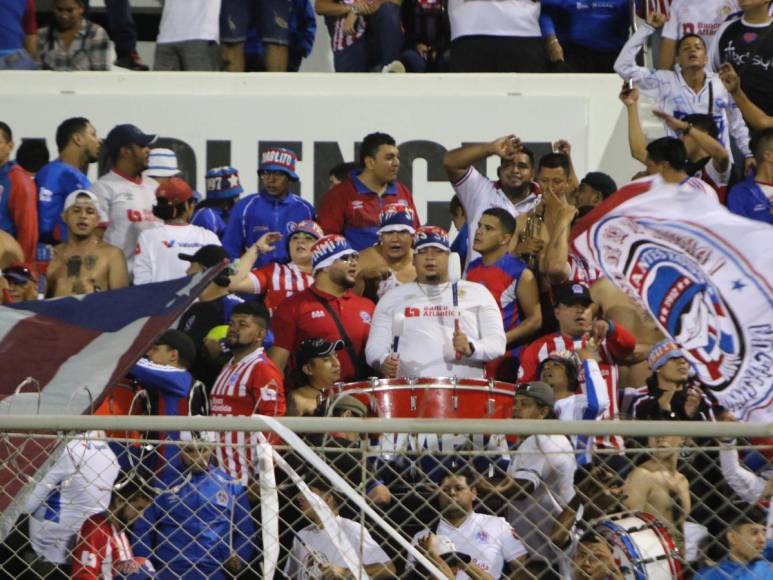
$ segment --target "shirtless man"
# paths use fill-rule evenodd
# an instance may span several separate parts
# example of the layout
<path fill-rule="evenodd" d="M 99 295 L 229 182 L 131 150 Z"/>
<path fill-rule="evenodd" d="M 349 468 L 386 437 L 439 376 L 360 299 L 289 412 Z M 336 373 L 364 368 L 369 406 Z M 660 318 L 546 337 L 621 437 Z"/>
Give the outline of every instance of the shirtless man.
<path fill-rule="evenodd" d="M 388 290 L 399 285 L 416 281 L 416 272 L 413 263 L 412 243 L 415 230 L 413 226 L 414 221 L 413 212 L 409 207 L 397 204 L 385 205 L 380 215 L 379 243 L 360 253 L 359 270 L 354 291 L 376 302 Z"/>
<path fill-rule="evenodd" d="M 688 479 L 677 470 L 679 450 L 686 440 L 679 436 L 650 436 L 646 445 L 653 450 L 649 459 L 632 470 L 626 479 L 623 490 L 624 497 L 623 502 L 626 508 L 633 511 L 644 511 L 657 517 L 666 527 L 681 550 L 684 550 L 684 526 L 685 520 L 691 509 L 691 501 Z"/>
<path fill-rule="evenodd" d="M 98 291 L 128 287 L 128 273 L 125 259 L 122 250 L 103 241 L 97 231 L 100 220 L 97 197 L 94 193 L 86 190 L 76 190 L 66 197 L 62 218 L 68 230 L 67 242 L 54 247 L 53 258 L 48 267 L 48 280 L 47 297 L 57 297 L 92 293 Z"/>

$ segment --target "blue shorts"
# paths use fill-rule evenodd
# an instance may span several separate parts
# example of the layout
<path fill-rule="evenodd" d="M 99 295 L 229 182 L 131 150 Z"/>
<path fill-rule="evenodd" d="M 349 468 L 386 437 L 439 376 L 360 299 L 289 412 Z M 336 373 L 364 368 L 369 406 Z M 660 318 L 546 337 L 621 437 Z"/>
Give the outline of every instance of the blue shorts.
<path fill-rule="evenodd" d="M 289 45 L 289 25 L 291 6 L 291 0 L 222 0 L 220 18 L 220 42 L 227 44 L 236 44 L 245 42 L 251 28 L 256 27 L 262 44 L 270 44 Z"/>

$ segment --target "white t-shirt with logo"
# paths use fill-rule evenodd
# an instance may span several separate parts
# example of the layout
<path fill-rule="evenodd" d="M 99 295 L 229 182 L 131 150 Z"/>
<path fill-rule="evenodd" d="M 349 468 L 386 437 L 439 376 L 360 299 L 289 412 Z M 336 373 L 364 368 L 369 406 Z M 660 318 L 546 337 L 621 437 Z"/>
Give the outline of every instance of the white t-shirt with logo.
<path fill-rule="evenodd" d="M 505 563 L 515 561 L 527 554 L 527 550 L 510 524 L 503 518 L 472 512 L 458 528 L 441 519 L 436 528 L 435 534 L 446 537 L 451 540 L 459 553 L 469 555 L 474 563 L 483 570 L 497 580 L 501 577 Z M 418 545 L 418 539 L 429 533 L 425 530 L 414 535 L 412 543 Z M 460 572 L 456 576 L 457 580 L 465 580 L 470 577 L 464 572 Z M 413 562 L 413 558 L 409 555 L 409 562 Z"/>
<path fill-rule="evenodd" d="M 487 0 L 478 1 L 462 0 L 448 0 L 448 12 L 450 23 L 452 41 L 460 37 L 477 35 L 507 37 L 541 37 L 541 32 L 539 21 L 541 3 L 530 0 L 499 0 L 495 1 Z"/>
<path fill-rule="evenodd" d="M 514 204 L 501 189 L 497 183 L 483 175 L 471 166 L 462 178 L 452 184 L 466 214 L 469 231 L 467 254 L 467 264 L 480 257 L 479 253 L 473 249 L 474 238 L 478 223 L 484 211 L 491 208 L 503 208 L 514 217 L 531 211 L 536 205 L 539 199 L 537 195 L 532 193 L 522 200 Z"/>
<path fill-rule="evenodd" d="M 97 196 L 100 207 L 100 216 L 106 215 L 109 223 L 104 235 L 104 241 L 122 249 L 130 272 L 132 268 L 134 254 L 140 232 L 159 223 L 159 219 L 154 215 L 152 210 L 156 203 L 155 192 L 159 184 L 150 177 L 142 177 L 138 180 L 128 179 L 111 170 L 91 185 L 90 190 Z"/>
<path fill-rule="evenodd" d="M 453 342 L 455 319 L 451 283 L 434 285 L 411 283 L 396 287 L 385 293 L 376 306 L 365 353 L 368 364 L 378 368 L 389 354 L 393 340 L 392 321 L 397 313 L 404 315 L 404 322 L 398 348 L 400 360 L 398 377 L 437 377 L 484 378 L 484 363 L 504 355 L 506 342 L 499 306 L 486 287 L 478 283 L 462 280 L 458 282 L 459 317 L 461 329 L 475 348 L 471 356 L 457 360 Z"/>
<path fill-rule="evenodd" d="M 219 238 L 211 231 L 201 227 L 189 224 L 179 225 L 163 224 L 141 232 L 136 247 L 133 269 L 133 280 L 135 285 L 176 279 L 184 276 L 190 262 L 182 260 L 177 256 L 181 253 L 193 254 L 204 245 L 221 245 Z"/>
<path fill-rule="evenodd" d="M 663 28 L 662 37 L 677 40 L 688 34 L 697 34 L 703 39 L 707 49 L 710 47 L 717 31 L 729 15 L 739 10 L 737 0 L 673 0 L 670 9 L 670 16 Z"/>
<path fill-rule="evenodd" d="M 168 43 L 194 40 L 219 41 L 219 20 L 221 5 L 221 0 L 165 0 L 157 39 L 157 43 Z"/>
<path fill-rule="evenodd" d="M 297 533 L 293 541 L 290 555 L 286 562 L 284 570 L 285 576 L 294 580 L 315 580 L 322 578 L 321 565 L 328 563 L 341 568 L 346 568 L 346 561 L 330 538 L 328 533 L 314 525 L 310 525 Z M 370 533 L 355 521 L 337 516 L 335 520 L 353 548 L 358 551 L 362 539 L 362 547 L 361 560 L 364 566 L 381 563 L 388 564 L 390 559 L 381 547 L 375 542 Z"/>

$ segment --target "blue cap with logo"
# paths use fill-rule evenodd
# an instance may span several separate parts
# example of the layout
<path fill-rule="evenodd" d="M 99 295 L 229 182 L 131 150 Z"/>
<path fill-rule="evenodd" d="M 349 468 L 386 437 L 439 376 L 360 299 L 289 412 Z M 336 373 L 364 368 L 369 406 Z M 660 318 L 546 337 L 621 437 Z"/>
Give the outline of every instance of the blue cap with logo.
<path fill-rule="evenodd" d="M 403 204 L 392 203 L 394 204 L 388 204 L 383 207 L 379 217 L 380 225 L 379 234 L 389 232 L 406 231 L 412 234 L 415 234 L 414 221 L 414 213 L 411 208 Z"/>
<path fill-rule="evenodd" d="M 239 173 L 236 168 L 229 166 L 223 166 L 208 170 L 205 176 L 206 188 L 206 199 L 225 199 L 238 196 L 244 191 L 240 183 Z"/>
<path fill-rule="evenodd" d="M 435 247 L 450 252 L 450 243 L 448 234 L 444 229 L 436 226 L 421 226 L 416 232 L 414 240 L 414 248 L 417 252 L 424 248 L 431 247 Z"/>
<path fill-rule="evenodd" d="M 292 150 L 285 148 L 269 148 L 262 154 L 258 172 L 259 175 L 264 172 L 269 171 L 281 171 L 288 175 L 291 181 L 298 181 L 299 178 L 295 171 L 297 160 L 297 155 Z"/>

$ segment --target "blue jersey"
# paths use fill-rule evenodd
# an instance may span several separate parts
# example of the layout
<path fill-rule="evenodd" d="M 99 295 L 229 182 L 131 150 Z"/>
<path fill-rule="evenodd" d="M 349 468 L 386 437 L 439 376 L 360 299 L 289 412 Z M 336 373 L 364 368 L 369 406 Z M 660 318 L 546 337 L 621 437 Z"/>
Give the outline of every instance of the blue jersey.
<path fill-rule="evenodd" d="M 133 530 L 136 541 L 133 546 L 135 556 L 151 558 L 158 573 L 156 577 L 161 579 L 170 578 L 202 579 L 223 578 L 222 568 L 232 553 L 231 546 L 244 562 L 249 562 L 253 551 L 251 539 L 256 533 L 257 527 L 249 512 L 250 506 L 243 486 L 220 469 L 210 466 L 208 471 L 203 473 L 185 473 L 160 492 L 134 525 Z"/>
<path fill-rule="evenodd" d="M 255 243 L 260 237 L 269 232 L 280 232 L 284 238 L 277 242 L 274 251 L 259 256 L 253 267 L 259 267 L 271 262 L 284 262 L 288 260 L 287 249 L 287 237 L 297 222 L 304 220 L 315 220 L 316 213 L 313 205 L 299 196 L 291 193 L 282 199 L 277 199 L 264 191 L 239 200 L 231 211 L 222 241 L 224 248 L 232 260 L 240 257 L 246 249 Z"/>
<path fill-rule="evenodd" d="M 0 53 L 17 50 L 23 47 L 23 42 L 25 34 L 23 26 L 23 22 L 28 6 L 28 0 L 3 0 L 0 4 Z"/>
<path fill-rule="evenodd" d="M 204 207 L 196 210 L 190 222 L 192 224 L 210 230 L 222 240 L 226 227 L 226 223 L 223 218 L 224 214 L 223 208 L 213 207 Z"/>
<path fill-rule="evenodd" d="M 602 2 L 595 0 L 542 0 L 540 21 L 543 37 L 554 33 L 561 43 L 573 43 L 592 50 L 606 52 L 618 52 L 628 39 L 630 18 L 629 0 L 606 0 Z"/>
<path fill-rule="evenodd" d="M 463 268 L 465 268 L 467 259 L 467 250 L 469 239 L 469 225 L 465 222 L 455 238 L 451 245 L 451 251 L 457 253 L 460 257 L 460 262 Z"/>
<path fill-rule="evenodd" d="M 193 381 L 192 375 L 186 370 L 171 366 L 156 364 L 142 357 L 131 369 L 128 374 L 147 390 L 150 397 L 152 414 L 160 416 L 188 416 L 188 409 L 189 397 Z M 180 469 L 182 465 L 177 445 L 161 445 L 161 455 L 156 466 L 156 471 L 163 473 L 162 468 L 169 466 L 174 469 Z M 160 434 L 161 439 L 179 440 L 179 433 L 174 430 Z"/>
<path fill-rule="evenodd" d="M 728 209 L 735 214 L 755 220 L 770 224 L 773 224 L 773 203 L 755 180 L 755 175 L 751 174 L 743 181 L 735 185 L 728 194 L 727 201 Z"/>
<path fill-rule="evenodd" d="M 757 560 L 745 565 L 728 559 L 726 559 L 713 566 L 700 570 L 694 578 L 696 580 L 768 580 L 773 578 L 773 563 L 762 559 Z"/>
<path fill-rule="evenodd" d="M 61 217 L 66 197 L 74 190 L 90 188 L 91 183 L 87 176 L 77 169 L 57 159 L 45 165 L 35 176 L 35 181 L 38 192 L 38 205 L 40 240 L 43 243 L 52 244 L 67 240 L 67 229 Z"/>

